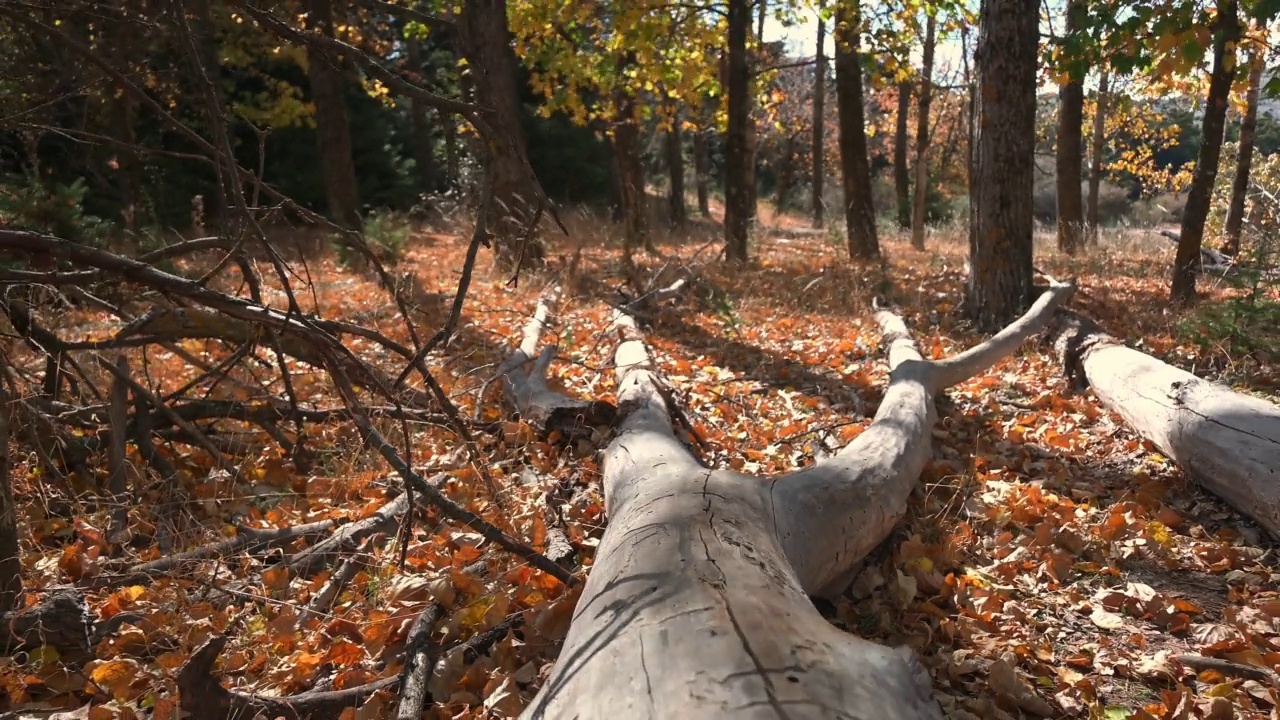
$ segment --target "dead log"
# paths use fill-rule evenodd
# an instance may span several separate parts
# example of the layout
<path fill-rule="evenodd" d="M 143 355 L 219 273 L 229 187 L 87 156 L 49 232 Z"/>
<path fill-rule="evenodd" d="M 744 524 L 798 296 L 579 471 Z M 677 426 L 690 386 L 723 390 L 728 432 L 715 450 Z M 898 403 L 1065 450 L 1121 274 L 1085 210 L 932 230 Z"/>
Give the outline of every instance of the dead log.
<path fill-rule="evenodd" d="M 1122 416 L 1127 423 L 1186 471 L 1189 477 L 1256 522 L 1275 537 L 1280 538 L 1280 406 L 1202 379 L 1124 345 L 1089 319 L 1075 313 L 1060 311 L 1048 336 L 1067 373 L 1081 385 L 1089 385 L 1104 406 Z"/>
<path fill-rule="evenodd" d="M 606 402 L 577 399 L 551 389 L 546 384 L 546 372 L 555 356 L 556 348 L 548 345 L 539 353 L 538 346 L 558 303 L 563 287 L 555 284 L 544 291 L 533 315 L 523 328 L 521 342 L 511 356 L 499 366 L 496 376 L 502 379 L 507 395 L 511 399 L 520 415 L 542 434 L 547 435 L 557 430 L 568 440 L 590 436 L 595 428 L 609 426 L 613 421 L 616 411 L 613 405 Z M 521 369 L 531 360 L 534 364 L 527 373 Z"/>
<path fill-rule="evenodd" d="M 990 367 L 1043 327 L 1073 286 L 1056 284 L 1019 320 L 988 341 L 948 361 L 924 361 L 897 315 L 879 312 L 892 378 L 872 425 L 840 453 L 810 468 L 769 479 L 704 467 L 675 436 L 664 393 L 633 319 L 619 312 L 612 330 L 620 339 L 615 354 L 620 422 L 603 458 L 603 488 L 609 521 L 557 664 L 523 717 L 708 718 L 871 718 L 894 720 L 942 717 L 926 675 L 910 650 L 888 648 L 837 631 L 815 610 L 809 595 L 840 590 L 866 553 L 882 540 L 905 512 L 908 499 L 930 454 L 935 393 Z"/>
<path fill-rule="evenodd" d="M 74 591 L 62 591 L 51 594 L 41 604 L 28 608 L 0 614 L 0 655 L 10 656 L 21 651 L 32 651 L 44 645 L 57 649 L 59 662 L 69 666 L 78 666 L 94 657 L 92 641 L 94 620 L 81 593 Z"/>

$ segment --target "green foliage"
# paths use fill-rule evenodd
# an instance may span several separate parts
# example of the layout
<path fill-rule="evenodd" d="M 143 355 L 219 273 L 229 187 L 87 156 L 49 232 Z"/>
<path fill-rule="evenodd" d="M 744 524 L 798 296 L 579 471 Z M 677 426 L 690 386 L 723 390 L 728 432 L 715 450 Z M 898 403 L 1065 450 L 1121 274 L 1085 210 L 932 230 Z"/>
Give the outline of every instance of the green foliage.
<path fill-rule="evenodd" d="M 83 207 L 89 187 L 83 178 L 78 178 L 69 185 L 54 182 L 48 187 L 31 174 L 19 181 L 0 187 L 0 220 L 10 227 L 47 233 L 73 242 L 101 247 L 115 230 L 114 224 L 96 216 L 85 213 Z"/>
<path fill-rule="evenodd" d="M 365 242 L 383 264 L 389 266 L 395 265 L 401 257 L 412 232 L 412 227 L 403 213 L 383 208 L 379 208 L 369 213 L 364 220 L 362 231 Z M 344 239 L 338 237 L 333 244 L 333 248 L 340 264 L 350 267 L 360 264 L 363 260 L 359 253 Z"/>
<path fill-rule="evenodd" d="M 1263 363 L 1268 363 L 1280 357 L 1280 303 L 1270 299 L 1248 296 L 1233 298 L 1221 303 L 1204 303 L 1198 307 L 1194 315 L 1180 322 L 1178 330 L 1184 338 L 1198 344 L 1203 352 L 1219 348 L 1229 356 L 1248 355 Z"/>

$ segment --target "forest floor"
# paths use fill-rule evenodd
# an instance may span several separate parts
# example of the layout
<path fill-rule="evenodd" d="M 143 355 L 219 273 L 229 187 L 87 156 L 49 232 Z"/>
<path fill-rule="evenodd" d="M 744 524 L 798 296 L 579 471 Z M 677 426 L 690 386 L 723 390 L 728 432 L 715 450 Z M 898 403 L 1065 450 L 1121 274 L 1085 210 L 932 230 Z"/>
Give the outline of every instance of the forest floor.
<path fill-rule="evenodd" d="M 1280 547 L 1242 517 L 1189 483 L 1181 472 L 1086 393 L 1076 395 L 1046 349 L 1028 343 L 1016 356 L 940 397 L 934 454 L 904 522 L 873 554 L 845 596 L 818 605 L 837 627 L 884 643 L 910 645 L 921 654 L 948 717 L 1275 718 L 1280 701 Z M 434 513 L 414 525 L 406 548 L 395 534 L 362 550 L 370 559 L 329 612 L 300 619 L 301 609 L 328 577 L 292 578 L 244 555 L 145 583 L 87 593 L 99 620 L 126 613 L 130 619 L 99 644 L 96 660 L 75 672 L 38 653 L 0 659 L 1 710 L 94 706 L 88 717 L 174 717 L 175 670 L 212 634 L 233 630 L 216 670 L 236 690 L 271 695 L 346 688 L 397 673 L 408 626 L 432 598 L 447 608 L 432 640 L 442 647 L 519 617 L 523 622 L 477 658 L 454 652 L 435 669 L 431 717 L 512 717 L 536 694 L 573 610 L 574 593 Z M 834 238 L 783 217 L 765 221 L 746 269 L 718 263 L 718 228 L 703 223 L 657 242 L 662 257 L 636 255 L 642 274 L 695 271 L 691 293 L 666 304 L 645 330 L 656 361 L 703 439 L 707 462 L 762 475 L 796 469 L 842 446 L 867 427 L 882 395 L 887 373 L 870 302 L 885 293 L 898 305 L 926 356 L 954 353 L 982 339 L 962 321 L 965 239 L 934 235 L 921 253 L 893 234 L 885 239 L 886 269 L 853 265 Z M 90 500 L 93 488 L 55 487 L 17 452 L 15 470 L 27 587 L 38 590 L 92 577 L 113 562 L 159 558 L 158 538 L 167 534 L 174 551 L 218 540 L 236 523 L 266 528 L 368 516 L 401 482 L 344 422 L 308 429 L 319 462 L 302 474 L 263 436 L 248 434 L 249 481 L 218 477 L 199 449 L 172 453 L 196 502 L 174 506 L 153 483 L 129 516 L 136 540 L 122 548 L 103 539 L 109 509 Z M 419 423 L 411 428 L 412 461 L 425 477 L 445 472 L 440 487 L 449 497 L 543 550 L 556 524 L 587 563 L 605 523 L 593 446 L 550 444 L 502 411 L 496 383 L 480 396 L 496 365 L 509 355 L 551 274 L 522 276 L 514 288 L 481 257 L 457 336 L 430 366 L 463 413 L 498 425 L 477 437 L 481 463 L 468 462 L 451 432 Z M 1080 259 L 1065 258 L 1042 242 L 1036 257 L 1040 270 L 1080 283 L 1072 305 L 1141 349 L 1188 370 L 1275 398 L 1280 389 L 1280 328 L 1224 327 L 1217 310 L 1241 291 L 1210 282 L 1202 309 L 1178 314 L 1168 308 L 1166 272 L 1174 249 L 1155 234 L 1128 233 Z M 582 263 L 548 337 L 561 351 L 549 375 L 575 397 L 612 399 L 607 303 L 625 281 L 612 226 L 587 216 L 573 216 L 570 238 L 552 236 L 552 267 L 562 268 L 581 242 Z M 462 233 L 415 232 L 396 270 L 415 280 L 413 320 L 428 335 L 445 321 L 467 245 Z M 326 317 L 378 328 L 393 340 L 409 340 L 377 284 L 326 257 L 310 263 L 315 305 Z M 147 357 L 149 382 L 157 392 L 173 391 L 197 373 L 170 355 Z M 67 337 L 102 337 L 114 327 L 90 312 L 74 311 L 48 323 Z M 295 382 L 305 403 L 336 405 L 322 373 L 298 367 Z M 395 698 L 383 692 L 344 717 L 386 718 Z M 231 349 L 190 340 L 184 348 L 217 361 Z M 354 344 L 352 349 L 398 373 L 395 359 Z M 211 589 L 240 580 L 235 602 L 220 602 Z M 214 398 L 243 399 L 234 385 L 221 385 Z M 379 425 L 400 444 L 400 424 L 380 419 Z M 15 349 L 15 367 L 41 366 Z"/>

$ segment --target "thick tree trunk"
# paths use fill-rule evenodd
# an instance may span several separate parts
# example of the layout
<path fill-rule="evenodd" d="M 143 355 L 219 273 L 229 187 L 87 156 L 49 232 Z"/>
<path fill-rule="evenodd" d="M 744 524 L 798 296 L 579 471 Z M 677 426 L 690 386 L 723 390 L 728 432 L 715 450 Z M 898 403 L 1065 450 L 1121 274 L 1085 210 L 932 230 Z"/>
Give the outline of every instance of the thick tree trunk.
<path fill-rule="evenodd" d="M 930 140 L 929 134 L 932 93 L 932 76 L 934 60 L 936 36 L 936 16 L 930 15 L 927 20 L 925 37 L 922 56 L 923 61 L 919 103 L 916 145 L 915 174 L 915 191 L 913 201 L 911 223 L 911 241 L 914 249 L 923 250 L 925 246 L 925 224 L 929 184 L 928 167 L 928 151 Z"/>
<path fill-rule="evenodd" d="M 555 668 L 522 718 L 793 718 L 857 717 L 896 720 L 942 718 L 925 673 L 908 650 L 894 650 L 836 631 L 818 614 L 808 596 L 841 592 L 866 554 L 887 535 L 903 514 L 922 468 L 930 457 L 935 394 L 989 367 L 1042 327 L 1071 290 L 1060 285 L 1044 295 L 1028 315 L 987 342 L 947 361 L 924 361 L 901 320 L 888 311 L 877 314 L 889 352 L 890 383 L 872 425 L 837 455 L 804 470 L 770 479 L 705 468 L 675 436 L 663 384 L 629 315 L 617 314 L 610 332 L 619 341 L 614 355 L 620 411 L 613 440 L 602 455 L 603 493 L 609 521 Z"/>
<path fill-rule="evenodd" d="M 1257 123 L 1257 113 L 1262 75 L 1264 68 L 1264 57 L 1262 51 L 1254 50 L 1250 58 L 1250 72 L 1246 100 L 1246 110 L 1241 122 L 1236 171 L 1233 181 L 1231 198 L 1224 229 L 1224 253 L 1234 256 L 1239 253 L 1242 228 L 1251 169 Z"/>
<path fill-rule="evenodd" d="M 1182 467 L 1192 479 L 1258 523 L 1276 538 L 1280 538 L 1280 406 L 1204 380 L 1125 346 L 1122 341 L 1108 335 L 1088 319 L 1073 313 L 1060 312 L 1052 337 L 1060 360 L 1071 377 L 1087 382 L 1104 406 L 1123 417 L 1126 422 Z"/>
<path fill-rule="evenodd" d="M 361 226 L 358 192 L 344 90 L 345 68 L 336 65 L 316 46 L 308 45 L 308 77 L 315 108 L 315 120 L 327 202 L 331 220 L 345 228 L 357 229 Z M 316 30 L 330 37 L 334 36 L 334 16 L 332 0 L 307 0 L 308 20 Z"/>
<path fill-rule="evenodd" d="M 613 144 L 621 195 L 621 204 L 624 227 L 624 252 L 629 258 L 632 251 L 640 247 L 649 252 L 655 251 L 648 228 L 644 169 L 641 155 L 639 126 L 636 117 L 636 106 L 634 96 L 621 92 L 616 100 L 618 115 L 613 127 Z"/>
<path fill-rule="evenodd" d="M 969 315 L 983 328 L 999 327 L 1014 318 L 1029 303 L 1033 273 L 1032 261 L 1034 158 L 1039 5 L 1027 0 L 982 0 L 977 52 L 977 88 L 974 94 L 976 113 L 971 186 L 970 269 L 966 302 Z"/>
<path fill-rule="evenodd" d="M 837 13 L 834 36 L 836 41 L 835 62 L 840 135 L 839 140 L 841 155 L 848 249 L 851 257 L 857 259 L 875 259 L 880 255 L 872 196 L 873 192 L 865 132 L 861 67 L 858 49 L 861 27 L 860 10 L 857 3 L 842 3 Z"/>
<path fill-rule="evenodd" d="M 477 102 L 490 111 L 484 115 L 491 131 L 488 158 L 492 180 L 492 202 L 486 221 L 487 230 L 493 235 L 499 263 L 509 267 L 542 263 L 546 250 L 534 228 L 530 228 L 546 201 L 528 160 L 526 141 L 520 119 L 518 94 L 516 84 L 516 62 L 507 25 L 506 0 L 465 0 L 462 12 L 457 20 L 459 43 L 467 63 Z"/>
<path fill-rule="evenodd" d="M 825 106 L 827 63 L 825 51 L 825 22 L 820 13 L 818 22 L 815 78 L 812 105 L 813 116 L 812 121 L 812 215 L 814 228 L 822 228 L 824 224 L 825 138 Z M 819 0 L 818 7 L 821 14 L 823 1 Z"/>
<path fill-rule="evenodd" d="M 1227 109 L 1234 70 L 1234 46 L 1241 33 L 1237 10 L 1237 0 L 1219 0 L 1214 42 L 1214 63 L 1203 121 L 1202 143 L 1184 210 L 1171 288 L 1171 299 L 1177 304 L 1188 304 L 1194 301 L 1205 225 L 1219 166 Z"/>
<path fill-rule="evenodd" d="M 422 193 L 434 192 L 438 186 L 438 172 L 433 150 L 433 139 L 428 118 L 429 106 L 419 98 L 415 96 L 410 98 L 411 139 L 415 170 Z M 409 37 L 406 41 L 408 61 L 412 72 L 423 73 L 421 53 L 421 40 Z"/>
<path fill-rule="evenodd" d="M 705 219 L 712 218 L 709 203 L 710 165 L 707 143 L 707 130 L 703 128 L 698 128 L 693 135 L 693 151 L 695 171 L 695 184 L 699 213 Z"/>
<path fill-rule="evenodd" d="M 1109 77 L 1108 69 L 1104 65 L 1100 71 L 1093 122 L 1089 182 L 1089 191 L 1087 207 L 1087 230 L 1090 245 L 1097 246 L 1099 237 L 1099 196 L 1101 188 L 1102 170 L 1102 158 L 1105 148 L 1105 135 Z"/>
<path fill-rule="evenodd" d="M 1073 69 L 1068 80 L 1059 89 L 1059 118 L 1056 149 L 1057 233 L 1058 249 L 1067 255 L 1075 255 L 1081 247 L 1084 223 L 1084 209 L 1081 195 L 1083 154 L 1082 141 L 1084 95 L 1083 72 Z M 1068 36 L 1079 31 L 1084 21 L 1083 14 L 1088 11 L 1082 0 L 1071 0 L 1067 9 L 1066 32 Z"/>
<path fill-rule="evenodd" d="M 728 125 L 726 140 L 725 195 L 725 256 L 729 261 L 745 262 L 748 258 L 748 244 L 752 210 L 754 175 L 752 171 L 753 158 L 750 145 L 750 115 L 749 78 L 746 45 L 750 22 L 750 6 L 747 0 L 728 0 L 728 46 L 727 79 Z"/>
<path fill-rule="evenodd" d="M 905 81 L 897 85 L 897 102 L 895 118 L 893 168 L 896 204 L 896 215 L 899 229 L 911 229 L 911 211 L 910 176 L 908 164 L 908 140 L 909 114 L 912 86 L 911 82 Z"/>
<path fill-rule="evenodd" d="M 666 151 L 669 179 L 668 198 L 672 227 L 678 228 L 684 225 L 687 220 L 687 216 L 685 200 L 685 171 L 683 135 L 681 130 L 679 114 L 677 110 L 672 121 L 672 128 L 667 132 L 666 141 Z"/>

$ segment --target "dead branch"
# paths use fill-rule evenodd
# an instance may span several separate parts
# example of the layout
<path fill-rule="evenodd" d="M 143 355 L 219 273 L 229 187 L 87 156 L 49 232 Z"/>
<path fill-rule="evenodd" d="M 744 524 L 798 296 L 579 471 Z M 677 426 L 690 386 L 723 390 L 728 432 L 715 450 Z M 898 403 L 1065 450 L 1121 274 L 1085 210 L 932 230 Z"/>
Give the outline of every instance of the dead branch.
<path fill-rule="evenodd" d="M 366 538 L 372 535 L 388 532 L 410 508 L 408 494 L 401 493 L 370 516 L 343 526 L 322 541 L 298 553 L 287 561 L 291 577 L 307 577 L 314 574 L 330 563 L 337 557 L 352 550 Z"/>
<path fill-rule="evenodd" d="M 442 606 L 434 601 L 419 615 L 409 634 L 400 697 L 396 713 L 396 720 L 420 720 L 428 696 L 427 681 L 434 663 L 434 649 L 430 637 L 443 611 Z"/>

